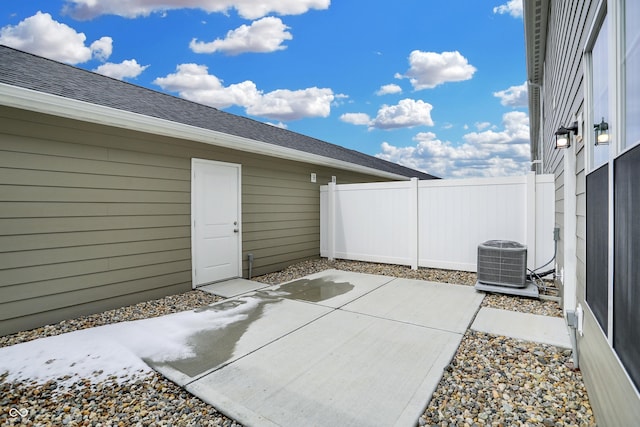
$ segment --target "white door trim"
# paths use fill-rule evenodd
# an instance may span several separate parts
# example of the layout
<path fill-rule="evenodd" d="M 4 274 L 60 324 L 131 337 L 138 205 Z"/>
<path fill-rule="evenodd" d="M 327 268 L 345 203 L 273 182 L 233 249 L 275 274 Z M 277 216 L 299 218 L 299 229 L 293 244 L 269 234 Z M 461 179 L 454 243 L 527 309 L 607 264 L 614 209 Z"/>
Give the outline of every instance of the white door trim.
<path fill-rule="evenodd" d="M 242 277 L 242 213 L 241 206 L 242 202 L 241 198 L 242 194 L 241 169 L 241 164 L 223 162 L 196 158 L 192 158 L 191 165 L 191 221 L 190 225 L 191 237 L 191 250 L 192 272 L 192 288 L 196 289 L 198 281 L 196 277 L 197 257 L 196 244 L 195 217 L 197 202 L 196 198 L 195 167 L 197 164 L 204 165 L 215 166 L 216 165 L 235 168 L 237 175 L 238 190 L 237 199 L 237 214 L 238 222 L 237 227 L 238 231 L 237 268 L 236 277 Z"/>

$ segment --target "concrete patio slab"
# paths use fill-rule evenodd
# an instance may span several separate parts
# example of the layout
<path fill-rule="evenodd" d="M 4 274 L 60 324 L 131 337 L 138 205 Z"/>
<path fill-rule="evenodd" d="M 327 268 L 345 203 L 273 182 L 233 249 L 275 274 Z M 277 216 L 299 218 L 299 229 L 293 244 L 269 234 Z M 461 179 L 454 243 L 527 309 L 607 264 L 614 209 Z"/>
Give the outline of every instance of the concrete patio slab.
<path fill-rule="evenodd" d="M 287 299 L 310 302 L 333 308 L 338 308 L 363 296 L 396 279 L 386 276 L 335 270 L 327 270 L 309 275 L 302 278 L 269 288 L 264 290 Z"/>
<path fill-rule="evenodd" d="M 395 279 L 394 281 L 382 287 L 343 307 L 344 310 L 366 314 L 378 317 L 410 323 L 417 325 L 459 333 L 464 333 L 470 324 L 485 294 L 476 291 L 469 286 L 446 284 L 407 279 Z"/>
<path fill-rule="evenodd" d="M 277 286 L 260 289 L 201 309 L 203 313 L 208 313 L 215 324 L 189 336 L 187 343 L 192 352 L 178 360 L 149 363 L 157 370 L 220 411 L 248 426 L 299 425 L 330 426 L 414 426 L 430 399 L 445 368 L 452 358 L 469 323 L 477 311 L 484 294 L 468 287 L 333 270 L 328 270 Z"/>
<path fill-rule="evenodd" d="M 272 297 L 263 293 L 259 293 L 221 302 L 196 311 L 202 312 L 211 310 L 221 312 L 233 310 L 233 316 L 229 321 L 206 330 L 197 331 L 188 339 L 193 354 L 180 359 L 160 362 L 145 361 L 153 368 L 177 384 L 182 386 L 210 372 L 244 356 L 330 312 L 331 308 Z"/>
<path fill-rule="evenodd" d="M 530 314 L 487 307 L 482 307 L 479 311 L 471 327 L 471 329 L 496 335 L 500 335 L 524 340 L 549 344 L 565 348 L 571 348 L 571 343 L 568 329 L 563 318 Z"/>
<path fill-rule="evenodd" d="M 302 425 L 325 426 L 414 426 L 440 380 L 443 370 L 452 358 L 463 335 L 340 310 L 336 310 L 302 328 L 188 385 L 187 390 L 243 424 L 253 426 L 293 426 Z"/>
<path fill-rule="evenodd" d="M 237 278 L 199 287 L 197 288 L 209 293 L 227 298 L 238 296 L 250 292 L 270 286 L 266 284 L 241 278 Z"/>

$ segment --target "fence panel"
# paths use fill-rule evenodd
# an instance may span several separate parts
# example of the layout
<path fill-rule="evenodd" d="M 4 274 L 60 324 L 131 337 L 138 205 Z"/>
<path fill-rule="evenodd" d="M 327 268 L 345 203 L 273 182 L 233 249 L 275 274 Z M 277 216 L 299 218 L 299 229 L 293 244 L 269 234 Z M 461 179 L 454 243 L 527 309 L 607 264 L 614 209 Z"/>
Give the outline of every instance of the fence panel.
<path fill-rule="evenodd" d="M 476 270 L 478 244 L 493 239 L 508 240 L 526 242 L 526 182 L 523 176 L 502 178 L 425 181 L 419 183 L 419 266 L 471 271 Z"/>
<path fill-rule="evenodd" d="M 553 257 L 554 191 L 553 176 L 529 175 L 525 176 L 481 179 L 412 181 L 364 184 L 329 185 L 321 187 L 321 256 L 335 258 L 399 264 L 404 265 L 476 271 L 477 245 L 489 239 L 511 240 L 528 245 L 528 268 L 535 268 Z"/>
<path fill-rule="evenodd" d="M 554 175 L 550 174 L 544 175 L 536 175 L 536 211 L 535 216 L 536 220 L 535 231 L 535 240 L 536 244 L 535 259 L 535 267 L 547 267 L 542 270 L 548 270 L 554 268 L 554 264 L 549 262 L 554 256 L 554 249 L 553 230 L 555 226 L 555 188 Z"/>
<path fill-rule="evenodd" d="M 330 240 L 326 238 L 330 229 L 328 218 L 330 213 L 328 209 L 322 209 L 321 218 L 321 255 L 331 258 L 337 258 L 407 265 L 413 265 L 412 252 L 408 243 L 415 238 L 409 234 L 416 228 L 411 221 L 412 216 L 411 203 L 412 182 L 389 182 L 370 184 L 347 184 L 335 186 L 334 207 L 335 215 L 333 249 L 329 245 Z M 325 203 L 328 207 L 331 194 L 328 186 L 321 189 L 321 207 Z"/>

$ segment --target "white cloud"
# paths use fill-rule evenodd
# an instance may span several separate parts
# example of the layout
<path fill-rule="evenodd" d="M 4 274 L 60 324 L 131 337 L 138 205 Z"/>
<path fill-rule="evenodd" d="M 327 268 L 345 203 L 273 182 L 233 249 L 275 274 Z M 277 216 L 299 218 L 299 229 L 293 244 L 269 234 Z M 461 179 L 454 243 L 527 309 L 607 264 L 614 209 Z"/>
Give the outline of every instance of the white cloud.
<path fill-rule="evenodd" d="M 476 122 L 475 125 L 476 129 L 477 129 L 481 131 L 491 126 L 491 123 L 487 122 Z"/>
<path fill-rule="evenodd" d="M 85 45 L 86 37 L 84 33 L 79 33 L 65 24 L 53 20 L 50 14 L 38 11 L 35 15 L 27 18 L 14 26 L 9 25 L 0 29 L 0 43 L 18 49 L 55 60 L 71 64 L 85 63 L 94 57 L 102 61 L 106 60 L 112 53 L 112 39 L 108 37 L 103 37 L 88 46 Z"/>
<path fill-rule="evenodd" d="M 513 111 L 503 115 L 503 120 L 504 130 L 499 132 L 493 130 L 489 130 L 481 132 L 473 132 L 469 133 L 464 136 L 465 141 L 474 144 L 485 145 L 489 144 L 495 149 L 499 148 L 504 149 L 515 147 L 517 154 L 525 156 L 529 156 L 529 119 L 526 113 L 518 111 Z"/>
<path fill-rule="evenodd" d="M 376 93 L 376 95 L 383 96 L 381 95 L 392 94 L 397 94 L 402 92 L 402 90 L 400 86 L 395 84 L 388 84 L 380 87 L 380 88 Z"/>
<path fill-rule="evenodd" d="M 344 122 L 356 125 L 371 125 L 371 119 L 369 115 L 364 113 L 345 113 L 340 116 L 340 120 Z"/>
<path fill-rule="evenodd" d="M 285 123 L 281 122 L 275 123 L 268 122 L 264 122 L 265 124 L 273 126 L 279 128 L 283 129 L 287 129 L 288 127 Z"/>
<path fill-rule="evenodd" d="M 122 81 L 125 78 L 134 78 L 140 75 L 149 66 L 147 65 L 143 66 L 137 63 L 136 59 L 126 60 L 120 63 L 105 63 L 93 70 L 100 74 L 114 78 Z"/>
<path fill-rule="evenodd" d="M 311 9 L 323 10 L 328 8 L 331 0 L 262 0 L 258 1 L 246 0 L 112 0 L 108 1 L 86 0 L 67 0 L 63 11 L 76 19 L 83 20 L 89 20 L 101 15 L 116 15 L 128 18 L 133 18 L 150 15 L 152 13 L 163 13 L 169 10 L 182 9 L 200 9 L 210 13 L 216 12 L 221 13 L 227 13 L 232 9 L 237 10 L 238 14 L 244 18 L 251 20 L 261 18 L 269 14 L 290 15 L 297 15 L 305 13 Z"/>
<path fill-rule="evenodd" d="M 189 64 L 182 64 L 177 66 L 177 72 L 158 78 L 153 81 L 165 90 L 178 93 L 182 97 L 189 100 L 218 108 L 225 108 L 235 105 L 244 107 L 248 114 L 264 117 L 276 120 L 294 120 L 306 117 L 327 117 L 330 113 L 331 103 L 336 99 L 344 96 L 334 94 L 331 89 L 313 87 L 294 91 L 282 89 L 273 91 L 265 94 L 258 90 L 254 82 L 248 81 L 224 86 L 221 80 L 215 76 L 208 73 L 208 69 L 205 65 Z"/>
<path fill-rule="evenodd" d="M 252 81 L 246 81 L 225 87 L 217 77 L 208 73 L 207 65 L 190 64 L 177 65 L 177 72 L 163 77 L 156 78 L 153 83 L 170 92 L 176 92 L 183 98 L 217 108 L 226 108 L 233 105 L 248 106 L 255 102 L 261 95 Z"/>
<path fill-rule="evenodd" d="M 349 96 L 345 94 L 334 94 L 334 101 L 332 102 L 332 106 L 336 106 L 337 107 L 345 104 L 349 98 Z"/>
<path fill-rule="evenodd" d="M 493 8 L 493 12 L 499 14 L 508 14 L 515 18 L 519 18 L 523 16 L 523 0 L 509 0 L 508 2 L 502 5 Z"/>
<path fill-rule="evenodd" d="M 469 64 L 467 59 L 458 52 L 444 52 L 440 53 L 415 50 L 410 53 L 409 60 L 410 68 L 404 75 L 396 74 L 395 78 L 409 78 L 412 85 L 416 90 L 427 89 L 433 88 L 443 83 L 450 82 L 462 81 L 471 79 L 476 70 L 476 68 Z"/>
<path fill-rule="evenodd" d="M 370 126 L 376 128 L 382 129 L 405 128 L 413 127 L 422 125 L 429 126 L 433 126 L 433 122 L 431 116 L 432 105 L 421 100 L 403 99 L 396 105 L 384 105 L 378 110 L 376 118 L 371 122 Z"/>
<path fill-rule="evenodd" d="M 112 46 L 113 41 L 111 37 L 103 37 L 91 43 L 90 48 L 93 58 L 101 61 L 105 61 L 111 56 L 113 47 Z"/>
<path fill-rule="evenodd" d="M 251 25 L 243 25 L 234 30 L 229 31 L 224 39 L 217 39 L 211 42 L 201 42 L 193 39 L 190 44 L 191 50 L 197 53 L 213 53 L 217 51 L 225 52 L 231 55 L 236 55 L 249 52 L 260 53 L 266 53 L 286 49 L 286 47 L 281 44 L 286 40 L 294 39 L 291 33 L 286 30 L 290 29 L 278 18 L 274 17 L 266 17 L 252 23 Z"/>
<path fill-rule="evenodd" d="M 344 122 L 356 125 L 367 125 L 371 129 L 384 129 L 409 128 L 417 126 L 433 126 L 433 122 L 431 116 L 432 105 L 421 100 L 403 99 L 396 105 L 382 105 L 378 111 L 376 116 L 373 120 L 366 113 L 346 113 L 339 118 Z"/>
<path fill-rule="evenodd" d="M 517 86 L 512 86 L 505 90 L 494 92 L 494 96 L 500 99 L 501 105 L 517 108 L 524 107 L 528 107 L 528 88 L 526 82 L 521 85 Z"/>
<path fill-rule="evenodd" d="M 276 90 L 265 94 L 261 96 L 253 103 L 247 106 L 246 111 L 249 114 L 280 120 L 294 120 L 309 117 L 328 117 L 330 113 L 331 104 L 334 99 L 334 95 L 331 89 L 313 87 L 305 89 L 292 91 L 284 89 Z"/>
<path fill-rule="evenodd" d="M 442 141 L 432 132 L 418 133 L 414 139 L 417 145 L 406 147 L 397 147 L 385 142 L 381 146 L 381 151 L 377 157 L 398 163 L 442 177 L 451 178 L 501 176 L 522 174 L 529 170 L 529 133 L 528 116 L 522 112 L 508 112 L 503 117 L 504 130 L 499 132 L 489 130 L 482 132 L 473 132 L 466 134 L 463 138 L 465 142 L 461 144 L 454 144 L 448 141 Z"/>

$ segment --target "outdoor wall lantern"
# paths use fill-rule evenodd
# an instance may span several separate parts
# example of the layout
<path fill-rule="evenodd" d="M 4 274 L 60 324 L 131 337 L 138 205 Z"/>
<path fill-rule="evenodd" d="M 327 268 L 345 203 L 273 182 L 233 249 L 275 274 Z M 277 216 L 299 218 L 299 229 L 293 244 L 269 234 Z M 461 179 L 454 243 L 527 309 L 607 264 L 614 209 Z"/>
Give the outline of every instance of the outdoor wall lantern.
<path fill-rule="evenodd" d="M 595 124 L 594 127 L 596 140 L 595 141 L 595 145 L 605 145 L 609 143 L 609 126 L 607 122 L 604 121 L 604 116 L 599 124 Z"/>
<path fill-rule="evenodd" d="M 561 126 L 555 134 L 556 140 L 555 147 L 556 149 L 560 148 L 564 149 L 570 147 L 571 143 L 570 142 L 570 136 L 571 132 L 577 135 L 578 127 L 578 123 L 579 122 L 575 121 L 572 126 L 568 128 Z"/>

